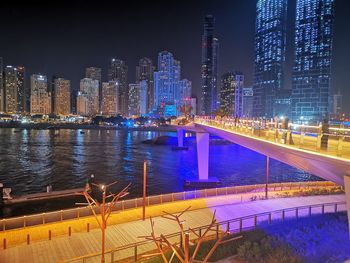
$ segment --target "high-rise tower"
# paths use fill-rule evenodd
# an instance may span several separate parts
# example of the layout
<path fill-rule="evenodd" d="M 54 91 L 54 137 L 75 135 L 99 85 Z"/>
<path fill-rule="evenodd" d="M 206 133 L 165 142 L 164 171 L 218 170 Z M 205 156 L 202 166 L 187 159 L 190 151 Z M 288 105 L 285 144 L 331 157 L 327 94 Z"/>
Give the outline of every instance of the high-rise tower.
<path fill-rule="evenodd" d="M 128 96 L 129 94 L 128 89 L 127 76 L 128 68 L 123 60 L 112 58 L 111 63 L 108 75 L 108 80 L 111 81 L 116 81 L 117 83 L 119 92 L 118 105 L 119 108 L 118 111 L 121 115 L 126 116 L 128 115 Z"/>
<path fill-rule="evenodd" d="M 266 117 L 270 118 L 275 115 L 274 108 L 274 101 L 279 91 L 283 89 L 284 67 L 285 59 L 286 35 L 287 0 L 258 0 L 256 7 L 255 50 L 254 77 L 254 109 L 253 113 L 255 117 Z"/>
<path fill-rule="evenodd" d="M 136 67 L 136 84 L 140 83 L 142 81 L 147 81 L 143 83 L 143 86 L 146 82 L 147 86 L 147 100 L 146 111 L 150 113 L 153 109 L 154 99 L 154 68 L 152 60 L 148 58 L 145 57 L 141 59 L 140 58 L 139 63 Z"/>
<path fill-rule="evenodd" d="M 202 37 L 202 66 L 201 71 L 202 83 L 201 106 L 201 113 L 205 115 L 211 115 L 217 108 L 218 104 L 217 97 L 218 99 L 217 84 L 217 71 L 218 49 L 218 39 L 214 37 L 214 33 L 215 19 L 212 15 L 206 15 L 204 18 L 204 29 Z"/>
<path fill-rule="evenodd" d="M 295 42 L 295 63 L 293 71 L 292 94 L 292 118 L 294 122 L 305 123 L 322 121 L 323 119 L 328 117 L 329 111 L 330 81 L 331 77 L 332 47 L 332 39 L 334 15 L 334 0 L 297 0 L 296 7 Z"/>

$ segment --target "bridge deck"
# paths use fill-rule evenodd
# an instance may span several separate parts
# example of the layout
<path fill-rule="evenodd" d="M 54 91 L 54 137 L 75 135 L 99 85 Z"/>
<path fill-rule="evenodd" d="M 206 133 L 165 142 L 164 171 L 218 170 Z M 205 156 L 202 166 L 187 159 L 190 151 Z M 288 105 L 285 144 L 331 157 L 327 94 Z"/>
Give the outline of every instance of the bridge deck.
<path fill-rule="evenodd" d="M 196 227 L 204 225 L 209 223 L 215 209 L 217 210 L 216 217 L 218 221 L 241 217 L 258 213 L 290 208 L 300 206 L 342 201 L 346 200 L 344 195 L 315 196 L 264 200 L 251 202 L 240 202 L 241 195 L 232 195 L 230 196 L 205 198 L 200 200 L 207 207 L 185 213 L 183 217 L 185 221 L 186 226 Z M 71 237 L 58 237 L 51 240 L 34 242 L 29 245 L 19 245 L 15 247 L 4 250 L 0 250 L 0 262 L 12 263 L 27 262 L 55 262 L 96 252 L 100 250 L 100 242 L 101 234 L 99 229 L 95 229 L 87 233 L 73 233 Z M 106 249 L 125 245 L 134 242 L 143 241 L 137 236 L 148 235 L 150 232 L 150 228 L 149 221 L 144 221 L 139 220 L 107 227 Z M 154 211 L 149 210 L 149 213 L 156 213 L 164 210 L 169 211 L 179 211 L 199 200 L 190 200 L 188 201 L 176 202 L 169 204 L 165 204 L 153 207 Z M 178 232 L 178 227 L 171 222 L 162 218 L 156 217 L 156 231 L 159 233 L 167 234 Z M 133 250 L 120 252 L 117 256 L 120 257 L 132 256 Z M 133 213 L 141 213 L 140 209 L 129 210 L 129 217 Z M 85 262 L 98 262 L 97 258 Z M 148 249 L 152 249 L 151 243 Z M 250 225 L 254 222 L 248 222 Z"/>

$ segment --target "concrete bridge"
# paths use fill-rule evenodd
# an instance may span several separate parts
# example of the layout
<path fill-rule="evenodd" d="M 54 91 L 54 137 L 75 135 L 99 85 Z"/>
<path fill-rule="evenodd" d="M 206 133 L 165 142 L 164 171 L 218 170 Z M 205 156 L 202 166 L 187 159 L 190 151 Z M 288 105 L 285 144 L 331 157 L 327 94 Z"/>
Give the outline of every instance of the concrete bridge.
<path fill-rule="evenodd" d="M 287 127 L 282 127 L 275 123 L 257 123 L 256 121 L 248 120 L 237 121 L 233 119 L 218 120 L 202 117 L 196 117 L 194 122 L 185 126 L 177 126 L 178 142 L 179 147 L 183 147 L 183 134 L 184 130 L 190 131 L 196 133 L 198 166 L 199 180 L 208 180 L 209 146 L 209 134 L 215 135 L 229 141 L 250 149 L 266 156 L 266 185 L 268 184 L 269 164 L 269 159 L 271 158 L 303 170 L 326 180 L 332 181 L 345 187 L 348 211 L 349 224 L 350 226 L 350 129 L 328 127 L 324 129 L 320 126 L 290 125 Z"/>

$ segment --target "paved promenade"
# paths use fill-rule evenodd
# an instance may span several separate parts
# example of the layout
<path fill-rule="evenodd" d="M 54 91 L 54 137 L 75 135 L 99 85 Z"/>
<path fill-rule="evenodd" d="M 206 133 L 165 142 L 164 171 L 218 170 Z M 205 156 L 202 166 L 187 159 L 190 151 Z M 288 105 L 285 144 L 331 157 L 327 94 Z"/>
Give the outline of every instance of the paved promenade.
<path fill-rule="evenodd" d="M 290 208 L 300 206 L 312 205 L 325 203 L 345 201 L 345 195 L 331 195 L 287 198 L 240 202 L 241 195 L 228 195 L 230 196 L 215 197 L 184 201 L 161 205 L 153 206 L 148 209 L 148 215 L 158 215 L 163 211 L 180 211 L 190 205 L 197 207 L 201 206 L 206 207 L 190 211 L 182 215 L 185 222 L 185 227 L 198 227 L 209 223 L 215 209 L 216 211 L 216 219 L 220 221 L 252 215 L 258 213 Z M 4 250 L 0 249 L 0 262 L 12 263 L 33 262 L 38 262 L 49 263 L 97 252 L 100 250 L 100 246 L 101 234 L 99 229 L 94 229 L 87 233 L 73 233 L 71 237 L 65 236 L 57 237 L 50 240 L 33 242 L 29 245 L 24 244 Z M 107 230 L 106 247 L 108 249 L 143 240 L 137 237 L 150 234 L 150 227 L 149 220 L 143 221 L 139 220 L 133 221 L 129 222 L 108 226 Z M 157 233 L 168 234 L 178 232 L 178 227 L 171 221 L 156 216 L 155 221 L 155 228 Z M 137 213 L 141 213 L 141 209 L 132 209 L 127 211 L 113 215 L 113 217 L 127 216 L 131 219 L 133 214 Z M 115 256 L 132 256 L 133 251 L 125 251 Z M 98 258 L 95 259 L 86 262 L 98 262 Z M 253 222 L 247 222 L 244 227 L 249 226 Z M 151 243 L 148 249 L 152 249 Z M 316 213 L 321 211 L 312 211 Z M 41 228 L 37 228 L 39 232 Z"/>

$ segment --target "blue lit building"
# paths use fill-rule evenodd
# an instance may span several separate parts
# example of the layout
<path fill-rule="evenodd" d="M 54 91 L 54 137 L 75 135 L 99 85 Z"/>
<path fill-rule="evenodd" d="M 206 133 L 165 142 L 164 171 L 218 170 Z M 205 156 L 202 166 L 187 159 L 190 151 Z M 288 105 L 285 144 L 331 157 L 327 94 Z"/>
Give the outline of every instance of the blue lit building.
<path fill-rule="evenodd" d="M 210 115 L 217 110 L 218 106 L 217 76 L 217 72 L 218 52 L 219 44 L 218 39 L 214 37 L 214 33 L 215 19 L 212 15 L 206 15 L 204 18 L 204 29 L 202 37 L 202 64 L 201 73 L 202 83 L 201 106 L 201 114 L 206 115 Z"/>
<path fill-rule="evenodd" d="M 292 96 L 292 118 L 294 122 L 305 123 L 315 123 L 321 121 L 329 116 L 329 105 L 331 70 L 332 38 L 334 15 L 334 0 L 297 0 L 296 9 L 295 40 L 295 63 L 293 71 Z"/>
<path fill-rule="evenodd" d="M 172 53 L 167 51 L 163 51 L 158 54 L 158 71 L 154 72 L 154 105 L 155 109 L 162 106 L 162 104 L 167 103 L 175 104 L 175 94 L 176 84 L 174 78 L 174 66 L 175 62 Z"/>
<path fill-rule="evenodd" d="M 258 0 L 256 7 L 256 21 L 255 44 L 254 86 L 254 108 L 253 115 L 256 117 L 264 117 L 271 118 L 274 114 L 274 103 L 276 95 L 283 89 L 284 67 L 285 58 L 286 36 L 287 0 Z"/>

